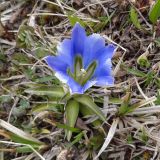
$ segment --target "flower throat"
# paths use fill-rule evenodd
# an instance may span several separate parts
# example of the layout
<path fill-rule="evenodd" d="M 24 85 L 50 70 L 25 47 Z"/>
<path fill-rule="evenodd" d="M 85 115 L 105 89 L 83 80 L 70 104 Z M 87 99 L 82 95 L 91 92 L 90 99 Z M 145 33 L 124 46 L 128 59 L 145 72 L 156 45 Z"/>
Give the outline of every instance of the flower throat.
<path fill-rule="evenodd" d="M 83 67 L 83 62 L 82 57 L 78 55 L 78 56 L 75 57 L 74 64 L 74 72 L 72 73 L 69 67 L 67 70 L 68 74 L 78 83 L 83 86 L 83 85 L 87 84 L 86 83 L 93 75 L 97 65 L 96 61 L 94 61 L 91 63 L 89 65 L 86 70 Z"/>

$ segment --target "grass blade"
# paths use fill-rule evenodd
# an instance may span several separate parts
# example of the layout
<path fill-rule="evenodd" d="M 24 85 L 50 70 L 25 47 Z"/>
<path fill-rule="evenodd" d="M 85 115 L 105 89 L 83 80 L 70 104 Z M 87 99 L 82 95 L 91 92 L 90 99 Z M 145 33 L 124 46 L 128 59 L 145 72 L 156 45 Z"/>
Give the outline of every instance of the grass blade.
<path fill-rule="evenodd" d="M 39 144 L 37 145 L 44 144 L 38 140 L 30 135 L 31 134 L 26 133 L 23 131 L 8 123 L 1 119 L 0 120 L 0 126 L 4 128 L 12 133 L 11 135 L 10 135 L 12 139 L 13 136 L 13 140 L 14 140 L 20 143 L 31 144 Z"/>
<path fill-rule="evenodd" d="M 109 131 L 106 139 L 98 154 L 95 158 L 94 160 L 98 159 L 98 158 L 101 154 L 107 147 L 112 139 L 115 133 L 119 120 L 119 118 L 118 118 L 114 120 Z"/>

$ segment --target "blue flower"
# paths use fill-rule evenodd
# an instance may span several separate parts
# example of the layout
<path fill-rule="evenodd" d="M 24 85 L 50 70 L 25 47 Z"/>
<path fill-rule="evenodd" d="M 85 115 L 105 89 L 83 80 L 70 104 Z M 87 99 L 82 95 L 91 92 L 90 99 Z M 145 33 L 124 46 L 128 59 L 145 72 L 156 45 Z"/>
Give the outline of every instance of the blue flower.
<path fill-rule="evenodd" d="M 49 56 L 45 57 L 45 59 L 48 65 L 55 71 L 55 75 L 59 80 L 68 85 L 72 94 L 75 93 L 82 94 L 89 88 L 94 85 L 98 86 L 102 86 L 111 85 L 114 83 L 114 79 L 111 74 L 112 70 L 111 69 L 112 66 L 111 59 L 114 53 L 115 47 L 116 46 L 110 45 L 105 46 L 105 40 L 98 34 L 94 34 L 87 36 L 85 31 L 83 27 L 78 23 L 76 23 L 72 31 L 71 39 L 65 39 L 58 45 L 57 49 L 58 55 L 56 56 Z"/>

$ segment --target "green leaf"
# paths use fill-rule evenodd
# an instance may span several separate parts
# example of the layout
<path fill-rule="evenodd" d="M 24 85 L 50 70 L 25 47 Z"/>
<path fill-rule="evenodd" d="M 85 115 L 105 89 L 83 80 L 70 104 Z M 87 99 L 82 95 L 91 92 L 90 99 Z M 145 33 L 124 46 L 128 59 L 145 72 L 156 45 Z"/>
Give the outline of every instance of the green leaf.
<path fill-rule="evenodd" d="M 98 24 L 97 21 L 93 27 L 92 27 L 95 33 L 96 32 L 102 31 L 111 20 L 111 19 L 115 13 L 115 11 L 113 11 L 109 16 L 99 17 L 100 22 Z"/>
<path fill-rule="evenodd" d="M 88 147 L 89 145 L 89 147 L 94 149 L 95 150 L 96 150 L 103 144 L 105 136 L 104 138 L 104 135 L 100 134 L 98 135 L 96 135 L 90 138 L 89 141 Z"/>
<path fill-rule="evenodd" d="M 30 59 L 29 58 L 26 54 L 19 52 L 17 52 L 12 55 L 12 60 L 15 64 L 19 65 L 19 63 L 23 64 L 32 63 L 32 60 Z"/>
<path fill-rule="evenodd" d="M 141 67 L 149 67 L 150 65 L 150 63 L 147 57 L 148 53 L 149 52 L 146 52 L 144 53 L 138 57 L 137 62 Z"/>
<path fill-rule="evenodd" d="M 82 27 L 85 27 L 85 24 L 81 19 L 74 15 L 68 15 L 68 19 L 69 19 L 71 25 L 74 26 L 76 22 L 79 22 Z"/>
<path fill-rule="evenodd" d="M 147 142 L 149 139 L 148 135 L 144 128 L 142 128 L 142 131 L 140 133 L 140 137 L 142 141 L 146 144 L 147 144 Z"/>
<path fill-rule="evenodd" d="M 155 80 L 155 82 L 158 88 L 160 88 L 160 78 L 158 77 L 156 77 Z"/>
<path fill-rule="evenodd" d="M 19 103 L 21 108 L 25 109 L 29 108 L 30 105 L 28 100 L 24 99 L 21 99 Z"/>
<path fill-rule="evenodd" d="M 33 107 L 31 111 L 31 113 L 34 112 L 35 113 L 40 112 L 46 110 L 50 110 L 56 112 L 58 112 L 58 107 L 57 103 L 53 104 L 54 103 L 49 103 L 45 104 L 39 104 Z"/>
<path fill-rule="evenodd" d="M 10 138 L 15 142 L 18 143 L 27 144 L 31 145 L 40 144 L 36 142 L 29 139 L 29 137 L 25 137 L 25 138 L 20 136 L 13 133 L 9 133 Z M 27 140 L 27 138 L 28 138 L 28 139 Z M 41 144 L 42 144 L 42 143 L 41 142 Z"/>
<path fill-rule="evenodd" d="M 79 134 L 74 137 L 75 138 L 68 146 L 69 148 L 73 146 L 73 145 L 81 140 L 84 135 L 83 131 L 82 133 L 81 131 Z"/>
<path fill-rule="evenodd" d="M 130 133 L 127 137 L 127 142 L 128 144 L 132 144 L 134 142 L 133 138 L 131 134 Z"/>
<path fill-rule="evenodd" d="M 109 99 L 109 103 L 116 104 L 121 104 L 122 103 L 122 99 L 118 98 L 116 98 L 110 97 Z"/>
<path fill-rule="evenodd" d="M 123 116 L 128 113 L 131 112 L 131 108 L 129 104 L 130 102 L 131 96 L 131 92 L 127 92 L 124 98 L 123 97 L 123 101 L 120 107 L 119 106 L 118 114 L 119 116 Z"/>
<path fill-rule="evenodd" d="M 134 75 L 139 77 L 143 77 L 143 78 L 147 76 L 144 72 L 138 70 L 138 69 L 129 68 L 123 68 L 128 71 L 127 72 Z"/>
<path fill-rule="evenodd" d="M 88 107 L 84 105 L 81 105 L 80 107 L 80 111 L 83 116 L 87 116 L 90 115 L 91 116 L 95 114 L 95 112 L 91 109 Z M 101 126 L 102 122 L 102 121 L 98 119 L 92 122 L 93 126 L 97 127 L 100 126 Z"/>
<path fill-rule="evenodd" d="M 65 94 L 64 89 L 62 87 L 48 86 L 41 86 L 43 87 L 30 88 L 25 90 L 25 92 L 31 94 L 39 95 L 43 96 L 41 95 L 46 95 L 54 97 L 60 97 L 60 98 L 64 96 Z"/>
<path fill-rule="evenodd" d="M 21 25 L 19 28 L 19 30 L 17 34 L 16 41 L 16 46 L 20 48 L 31 48 L 34 44 L 34 40 L 33 42 L 32 36 L 34 33 L 34 28 L 30 26 L 25 25 Z"/>
<path fill-rule="evenodd" d="M 26 133 L 23 131 L 17 128 L 9 123 L 5 122 L 4 120 L 0 119 L 0 126 L 11 132 L 10 135 L 11 139 L 14 141 L 20 143 L 29 144 L 33 145 L 31 144 L 35 144 L 39 145 L 44 143 L 41 142 L 37 139 L 31 136 L 30 134 Z"/>
<path fill-rule="evenodd" d="M 155 75 L 156 74 L 152 71 L 148 71 L 146 78 L 144 82 L 145 82 L 145 85 L 143 86 L 148 86 L 149 84 L 153 82 Z"/>
<path fill-rule="evenodd" d="M 158 90 L 157 96 L 157 100 L 155 102 L 156 105 L 160 105 L 160 90 Z"/>
<path fill-rule="evenodd" d="M 74 127 L 76 123 L 79 112 L 79 103 L 76 101 L 71 99 L 71 100 L 68 101 L 66 105 L 66 124 L 70 127 Z M 68 132 L 68 130 L 66 131 L 67 135 L 67 140 L 70 141 L 72 135 L 72 131 L 69 130 Z"/>
<path fill-rule="evenodd" d="M 82 95 L 77 95 L 79 96 L 75 96 L 74 99 L 78 102 L 84 105 L 89 108 L 98 116 L 99 116 L 99 117 L 102 121 L 106 121 L 106 119 L 103 113 L 99 108 L 93 101 L 92 98 L 88 97 L 90 96 Z"/>
<path fill-rule="evenodd" d="M 44 57 L 47 56 L 49 51 L 48 52 L 46 45 L 45 47 L 43 43 L 43 45 L 39 44 L 37 44 L 35 48 L 36 48 L 34 52 L 35 52 L 36 57 L 39 58 L 39 59 Z"/>
<path fill-rule="evenodd" d="M 160 16 L 160 0 L 157 0 L 155 4 L 152 8 L 149 14 L 149 18 L 152 23 L 155 24 Z"/>
<path fill-rule="evenodd" d="M 33 152 L 33 149 L 31 147 L 27 146 L 23 146 L 21 147 L 17 147 L 16 150 L 17 153 L 28 153 Z M 39 150 L 41 147 L 37 145 L 33 145 L 32 147 L 37 150 Z"/>
<path fill-rule="evenodd" d="M 138 19 L 138 15 L 135 9 L 133 8 L 135 7 L 131 7 L 130 12 L 130 18 L 132 22 L 135 26 L 136 28 L 141 29 L 141 27 L 140 23 Z"/>
<path fill-rule="evenodd" d="M 13 98 L 9 95 L 3 95 L 1 96 L 0 97 L 0 102 L 2 103 L 6 102 L 10 102 L 12 99 Z"/>
<path fill-rule="evenodd" d="M 160 37 L 157 38 L 153 41 L 156 42 L 157 46 L 160 47 Z"/>
<path fill-rule="evenodd" d="M 69 131 L 76 133 L 79 133 L 81 130 L 79 128 L 71 127 L 65 124 L 56 123 L 56 125 L 58 128 L 62 128 Z"/>
<path fill-rule="evenodd" d="M 80 106 L 80 113 L 85 117 L 86 116 L 90 116 L 95 115 L 95 112 L 93 110 L 86 106 L 82 104 Z M 99 132 L 100 133 L 104 133 L 104 130 L 102 126 L 102 120 L 101 119 L 97 119 L 91 122 L 91 123 L 95 128 L 96 126 L 96 128 Z"/>

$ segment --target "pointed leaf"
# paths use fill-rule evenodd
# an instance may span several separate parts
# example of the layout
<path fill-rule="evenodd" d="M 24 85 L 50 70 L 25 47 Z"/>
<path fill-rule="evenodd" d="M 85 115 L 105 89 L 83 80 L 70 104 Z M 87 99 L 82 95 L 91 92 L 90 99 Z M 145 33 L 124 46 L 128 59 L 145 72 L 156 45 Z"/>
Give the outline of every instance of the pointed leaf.
<path fill-rule="evenodd" d="M 106 121 L 106 119 L 103 113 L 99 108 L 93 101 L 92 98 L 88 97 L 90 96 L 83 95 L 79 95 L 79 96 L 74 97 L 75 100 L 80 103 L 91 109 L 98 117 L 99 115 L 99 117 L 102 121 Z"/>
<path fill-rule="evenodd" d="M 141 29 L 141 27 L 140 23 L 138 19 L 138 15 L 136 11 L 133 7 L 131 7 L 130 12 L 130 18 L 132 22 L 135 26 L 136 28 Z"/>
<path fill-rule="evenodd" d="M 60 98 L 64 96 L 65 94 L 65 93 L 62 87 L 47 86 L 41 86 L 43 87 L 30 88 L 25 90 L 26 93 L 38 95 L 46 95 L 54 97 L 60 97 Z"/>
<path fill-rule="evenodd" d="M 149 18 L 152 23 L 155 24 L 160 16 L 160 0 L 157 0 L 155 4 L 152 8 L 149 14 Z"/>
<path fill-rule="evenodd" d="M 66 124 L 70 127 L 74 127 L 77 120 L 77 119 L 79 112 L 79 103 L 77 101 L 73 100 L 69 100 L 66 105 Z M 72 135 L 72 131 L 70 130 L 65 131 L 67 132 L 67 140 L 70 141 Z"/>

